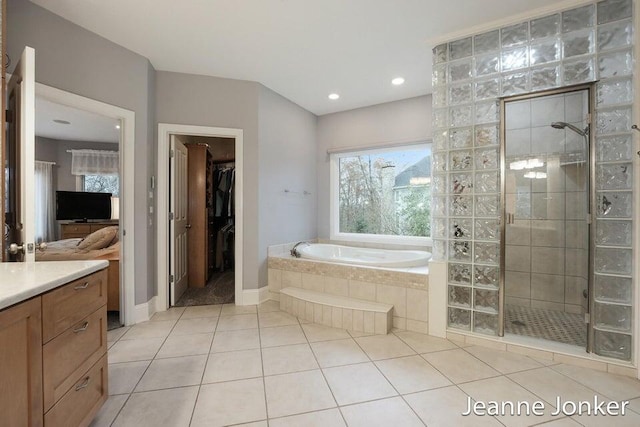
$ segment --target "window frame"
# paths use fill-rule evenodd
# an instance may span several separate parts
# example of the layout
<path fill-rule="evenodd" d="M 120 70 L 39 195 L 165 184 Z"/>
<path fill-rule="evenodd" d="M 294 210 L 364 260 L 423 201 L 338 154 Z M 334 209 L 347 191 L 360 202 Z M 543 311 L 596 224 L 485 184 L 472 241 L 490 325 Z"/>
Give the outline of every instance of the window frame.
<path fill-rule="evenodd" d="M 329 152 L 330 174 L 329 184 L 330 202 L 330 216 L 329 220 L 330 240 L 335 241 L 367 243 L 414 246 L 432 246 L 432 237 L 390 235 L 363 233 L 352 233 L 340 232 L 339 189 L 339 162 L 341 158 L 372 154 L 373 153 L 395 152 L 405 150 L 413 150 L 421 148 L 425 148 L 432 152 L 432 140 L 422 140 L 413 142 L 405 142 L 391 145 L 364 147 L 359 147 L 352 150 L 346 148 Z"/>

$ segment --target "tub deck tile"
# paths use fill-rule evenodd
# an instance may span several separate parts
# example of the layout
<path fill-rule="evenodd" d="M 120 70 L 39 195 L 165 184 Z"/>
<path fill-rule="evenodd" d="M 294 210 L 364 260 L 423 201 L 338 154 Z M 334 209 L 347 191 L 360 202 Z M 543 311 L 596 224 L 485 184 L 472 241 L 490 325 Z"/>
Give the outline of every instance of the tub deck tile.
<path fill-rule="evenodd" d="M 391 330 L 393 319 L 392 313 L 393 309 L 392 305 L 359 300 L 351 298 L 338 296 L 297 288 L 290 287 L 282 289 L 280 306 L 282 310 L 307 321 L 335 328 L 344 329 L 371 334 L 386 334 Z"/>

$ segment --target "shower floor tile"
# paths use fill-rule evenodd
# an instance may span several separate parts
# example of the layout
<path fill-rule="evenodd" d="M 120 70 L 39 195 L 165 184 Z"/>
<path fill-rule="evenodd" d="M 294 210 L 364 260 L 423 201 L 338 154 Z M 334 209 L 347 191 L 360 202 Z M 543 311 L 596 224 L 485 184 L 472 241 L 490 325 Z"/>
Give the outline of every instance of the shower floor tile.
<path fill-rule="evenodd" d="M 513 334 L 554 341 L 586 348 L 587 328 L 584 322 L 583 315 L 563 312 L 560 311 L 526 307 L 513 305 L 506 305 L 505 312 L 505 332 Z"/>

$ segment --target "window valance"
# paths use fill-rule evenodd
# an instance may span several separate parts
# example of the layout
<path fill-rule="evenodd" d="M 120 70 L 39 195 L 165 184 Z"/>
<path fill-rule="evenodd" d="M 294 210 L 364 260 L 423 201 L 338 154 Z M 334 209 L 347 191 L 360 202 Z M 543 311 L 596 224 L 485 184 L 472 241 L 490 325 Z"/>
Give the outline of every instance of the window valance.
<path fill-rule="evenodd" d="M 84 149 L 82 150 L 70 150 L 72 157 L 71 173 L 74 175 L 119 175 L 119 153 L 115 151 L 92 150 Z"/>

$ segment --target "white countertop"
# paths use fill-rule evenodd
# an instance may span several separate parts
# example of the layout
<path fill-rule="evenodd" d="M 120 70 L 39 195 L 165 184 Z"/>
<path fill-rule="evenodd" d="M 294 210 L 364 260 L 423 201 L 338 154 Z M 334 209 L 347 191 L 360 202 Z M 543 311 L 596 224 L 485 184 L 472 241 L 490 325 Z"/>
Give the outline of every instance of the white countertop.
<path fill-rule="evenodd" d="M 108 267 L 108 260 L 83 260 L 81 261 L 48 261 L 44 262 L 20 263 L 0 263 L 0 310 L 23 301 L 74 280 Z"/>

